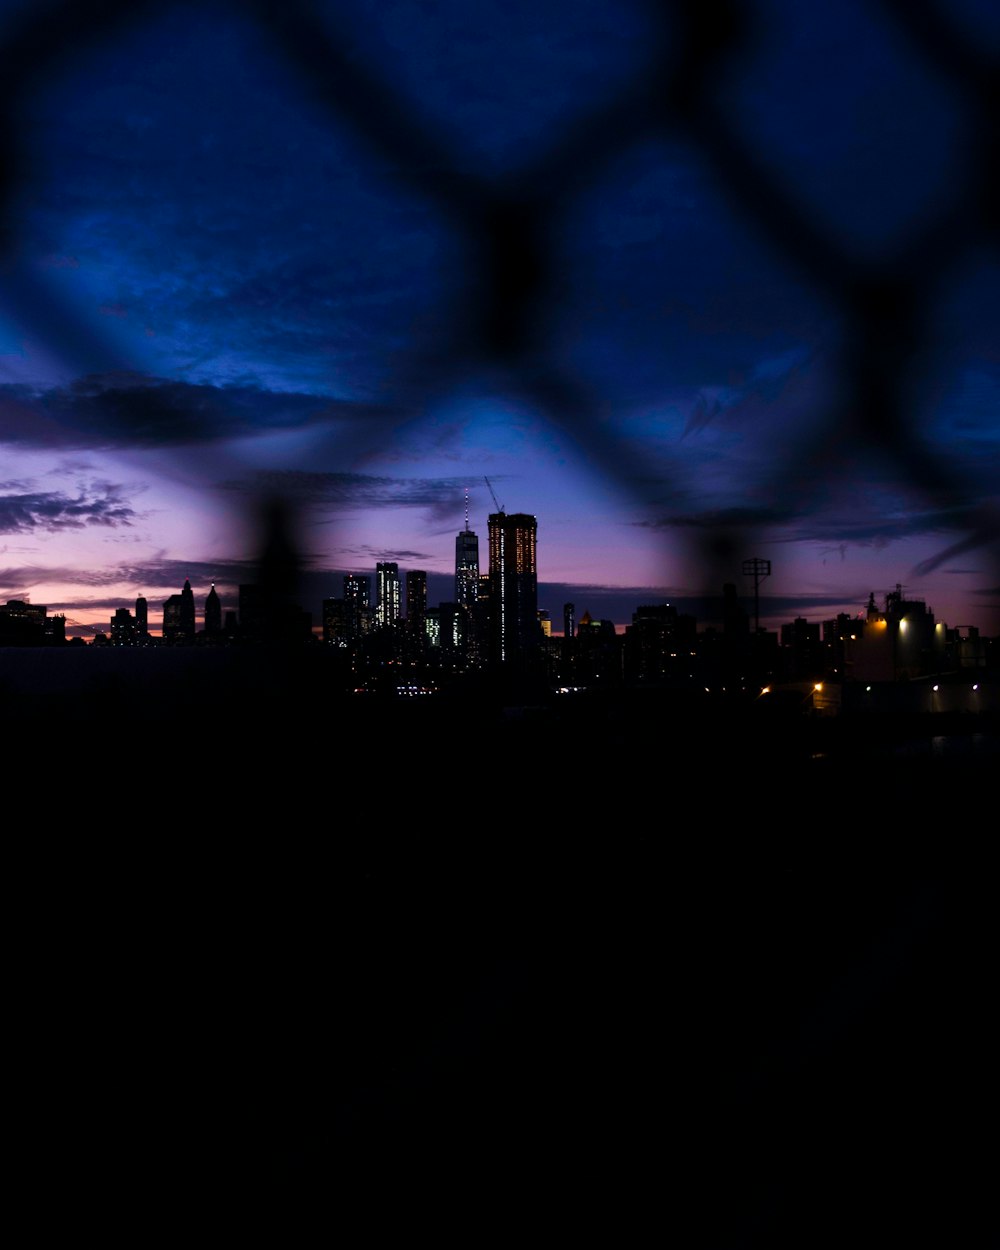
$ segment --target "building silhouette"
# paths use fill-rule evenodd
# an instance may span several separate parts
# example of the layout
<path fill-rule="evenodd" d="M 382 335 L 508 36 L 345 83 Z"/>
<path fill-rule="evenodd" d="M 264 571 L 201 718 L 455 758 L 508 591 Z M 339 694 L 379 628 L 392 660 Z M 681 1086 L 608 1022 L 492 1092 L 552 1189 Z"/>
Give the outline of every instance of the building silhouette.
<path fill-rule="evenodd" d="M 190 644 L 195 639 L 195 613 L 194 598 L 189 580 L 186 579 L 181 592 L 168 597 L 163 606 L 162 636 L 164 641 L 171 644 L 185 643 Z"/>
<path fill-rule="evenodd" d="M 222 633 L 222 608 L 221 601 L 216 591 L 214 582 L 205 601 L 204 618 L 204 625 L 206 634 L 215 636 Z"/>
<path fill-rule="evenodd" d="M 491 657 L 494 662 L 502 664 L 525 658 L 537 649 L 540 635 L 537 612 L 537 522 L 535 516 L 521 513 L 507 514 L 502 510 L 488 517 L 489 541 L 489 584 Z"/>
<path fill-rule="evenodd" d="M 613 621 L 606 619 L 594 620 L 589 612 L 585 610 L 580 618 L 575 641 L 574 662 L 575 680 L 590 684 L 605 685 L 618 682 L 621 677 L 622 639 L 617 635 Z"/>
<path fill-rule="evenodd" d="M 189 580 L 186 578 L 180 597 L 180 625 L 181 631 L 185 638 L 189 640 L 195 636 L 195 605 L 193 592 Z"/>
<path fill-rule="evenodd" d="M 162 637 L 164 642 L 172 644 L 183 639 L 182 618 L 182 595 L 174 594 L 169 596 L 163 605 L 162 616 Z"/>
<path fill-rule="evenodd" d="M 801 616 L 792 621 L 782 624 L 780 630 L 780 641 L 782 664 L 781 676 L 787 680 L 796 680 L 822 677 L 826 668 L 825 655 L 821 642 L 821 630 L 818 622 L 810 622 Z"/>
<path fill-rule="evenodd" d="M 50 618 L 47 618 L 47 607 L 30 603 L 26 600 L 11 599 L 4 605 L 0 605 L 0 646 L 37 646 L 59 641 L 58 632 L 54 633 L 50 626 Z M 62 639 L 65 639 L 65 618 L 62 618 Z"/>
<path fill-rule="evenodd" d="M 345 598 L 331 597 L 322 599 L 322 633 L 324 644 L 343 647 L 348 645 L 349 637 L 349 601 Z"/>
<path fill-rule="evenodd" d="M 161 632 L 163 640 L 169 642 L 174 640 L 180 629 L 180 596 L 175 594 L 170 596 L 164 602 L 162 610 L 162 623 Z"/>
<path fill-rule="evenodd" d="M 409 570 L 406 574 L 406 613 L 408 629 L 416 640 L 423 638 L 426 615 L 428 606 L 427 573 L 423 570 Z"/>
<path fill-rule="evenodd" d="M 139 644 L 140 637 L 136 621 L 131 612 L 125 608 L 118 608 L 111 619 L 110 624 L 110 645 L 118 647 L 133 647 Z"/>
<path fill-rule="evenodd" d="M 672 604 L 639 605 L 633 613 L 631 626 L 627 627 L 623 643 L 624 674 L 629 680 L 644 684 L 657 683 L 676 679 L 690 673 L 692 657 L 697 646 L 696 620 L 693 616 L 679 613 Z"/>

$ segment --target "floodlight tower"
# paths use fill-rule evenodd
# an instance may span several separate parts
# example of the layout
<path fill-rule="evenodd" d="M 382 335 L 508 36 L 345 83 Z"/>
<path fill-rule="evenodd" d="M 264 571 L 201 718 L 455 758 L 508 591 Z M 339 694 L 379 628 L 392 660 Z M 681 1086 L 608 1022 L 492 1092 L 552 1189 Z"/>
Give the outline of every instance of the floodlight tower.
<path fill-rule="evenodd" d="M 744 576 L 752 576 L 754 580 L 755 618 L 755 633 L 759 634 L 760 630 L 759 615 L 759 587 L 761 582 L 771 574 L 771 561 L 755 557 L 743 561 L 742 572 Z"/>

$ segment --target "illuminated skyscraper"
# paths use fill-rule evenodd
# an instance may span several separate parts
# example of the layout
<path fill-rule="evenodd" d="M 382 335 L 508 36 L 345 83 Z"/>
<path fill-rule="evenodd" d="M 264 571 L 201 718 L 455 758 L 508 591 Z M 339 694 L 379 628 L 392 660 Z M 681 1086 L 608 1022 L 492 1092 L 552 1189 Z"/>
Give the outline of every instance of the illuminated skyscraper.
<path fill-rule="evenodd" d="M 478 535 L 471 531 L 469 524 L 469 511 L 468 490 L 466 490 L 465 501 L 465 525 L 456 538 L 455 579 L 455 601 L 471 615 L 478 597 L 479 579 L 479 558 Z"/>
<path fill-rule="evenodd" d="M 376 587 L 377 591 L 376 612 L 377 624 L 381 627 L 392 626 L 400 618 L 400 585 L 398 564 L 394 562 L 379 562 L 376 566 Z"/>
<path fill-rule="evenodd" d="M 494 662 L 504 663 L 524 656 L 538 646 L 536 542 L 537 522 L 535 517 L 527 514 L 507 514 L 502 511 L 488 516 L 489 533 L 491 648 Z"/>
<path fill-rule="evenodd" d="M 370 593 L 371 587 L 370 578 L 368 574 L 349 573 L 344 575 L 344 598 L 357 600 L 360 606 L 366 609 L 370 608 Z"/>
<path fill-rule="evenodd" d="M 479 556 L 478 535 L 467 528 L 456 535 L 455 586 L 455 601 L 471 612 L 478 596 L 479 568 Z"/>
<path fill-rule="evenodd" d="M 427 572 L 422 570 L 409 570 L 406 574 L 406 612 L 408 628 L 416 638 L 423 638 L 424 626 L 427 609 Z"/>
<path fill-rule="evenodd" d="M 356 640 L 360 637 L 369 633 L 371 628 L 370 585 L 370 576 L 365 574 L 349 573 L 344 576 L 344 598 L 346 614 L 346 635 L 349 640 Z"/>

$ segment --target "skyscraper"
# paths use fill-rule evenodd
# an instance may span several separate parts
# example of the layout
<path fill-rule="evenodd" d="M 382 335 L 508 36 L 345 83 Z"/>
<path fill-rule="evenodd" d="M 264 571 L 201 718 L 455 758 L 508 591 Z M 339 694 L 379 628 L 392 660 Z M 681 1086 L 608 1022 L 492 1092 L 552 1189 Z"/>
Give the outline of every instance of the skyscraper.
<path fill-rule="evenodd" d="M 376 566 L 376 587 L 377 591 L 376 610 L 377 624 L 381 627 L 392 626 L 400 617 L 400 586 L 398 564 L 394 562 L 379 562 Z"/>
<path fill-rule="evenodd" d="M 195 611 L 194 596 L 188 578 L 180 594 L 170 595 L 164 604 L 162 634 L 164 642 L 191 644 L 195 638 Z"/>
<path fill-rule="evenodd" d="M 370 597 L 370 576 L 365 574 L 349 573 L 344 575 L 344 596 L 346 615 L 346 635 L 348 639 L 355 640 L 370 632 L 371 624 Z"/>
<path fill-rule="evenodd" d="M 507 514 L 502 511 L 488 516 L 489 531 L 491 648 L 494 662 L 504 663 L 524 656 L 538 646 L 536 542 L 537 522 L 534 516 L 526 514 Z"/>
<path fill-rule="evenodd" d="M 478 535 L 469 528 L 467 512 L 465 529 L 460 531 L 456 537 L 455 570 L 455 601 L 471 613 L 478 596 L 479 570 L 479 554 Z"/>
<path fill-rule="evenodd" d="M 210 591 L 206 599 L 204 611 L 204 624 L 206 634 L 215 635 L 222 633 L 222 610 L 221 601 L 216 591 L 214 582 L 212 583 Z"/>
<path fill-rule="evenodd" d="M 136 598 L 135 609 L 136 630 L 143 642 L 148 641 L 148 602 L 144 596 L 140 595 Z"/>
<path fill-rule="evenodd" d="M 180 620 L 180 629 L 186 640 L 191 641 L 195 635 L 195 605 L 193 592 L 189 580 L 186 579 L 181 593 Z"/>

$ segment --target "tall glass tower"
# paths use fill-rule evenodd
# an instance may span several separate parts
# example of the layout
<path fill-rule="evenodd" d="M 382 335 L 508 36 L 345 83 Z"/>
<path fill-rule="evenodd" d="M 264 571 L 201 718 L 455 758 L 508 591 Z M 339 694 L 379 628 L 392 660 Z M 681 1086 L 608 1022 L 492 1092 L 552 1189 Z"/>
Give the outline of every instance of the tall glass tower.
<path fill-rule="evenodd" d="M 456 535 L 455 566 L 455 601 L 471 613 L 478 598 L 479 576 L 479 550 L 478 535 L 470 530 L 467 523 L 465 529 Z"/>

